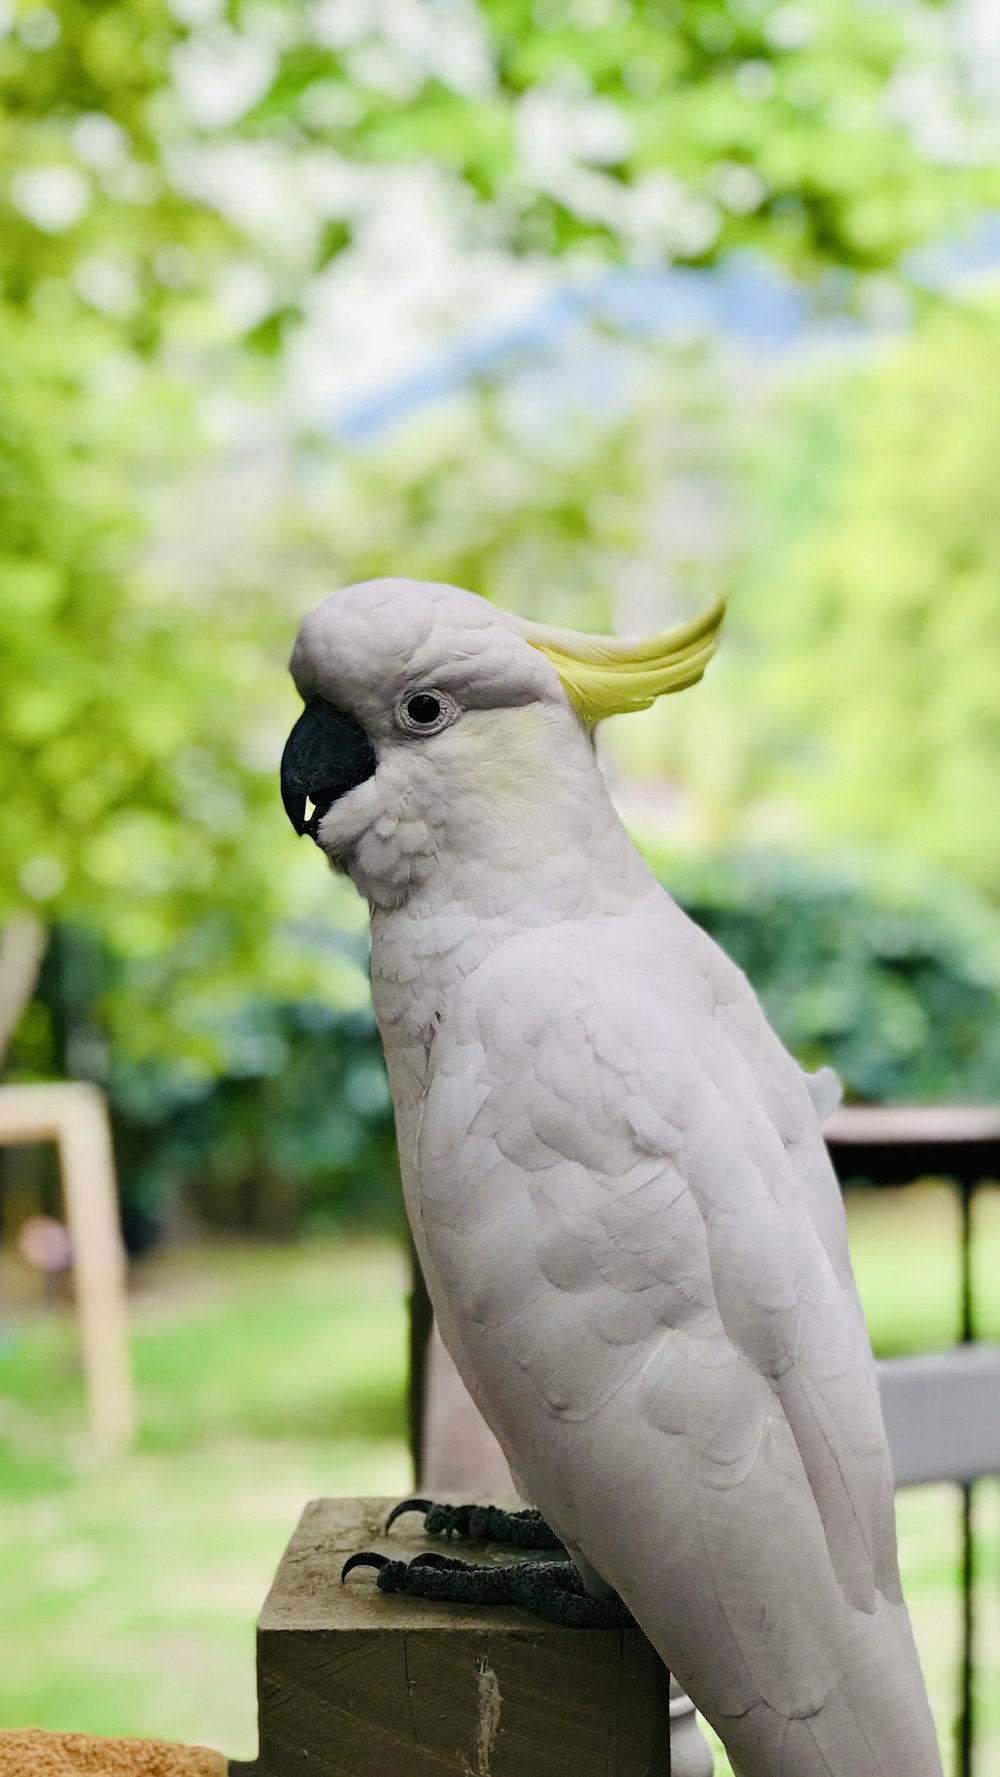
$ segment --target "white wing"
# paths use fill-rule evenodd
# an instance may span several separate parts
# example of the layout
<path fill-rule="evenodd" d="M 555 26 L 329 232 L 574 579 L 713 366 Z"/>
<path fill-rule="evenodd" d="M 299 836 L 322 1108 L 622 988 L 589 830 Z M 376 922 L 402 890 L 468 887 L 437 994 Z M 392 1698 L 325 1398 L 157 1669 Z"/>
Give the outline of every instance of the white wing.
<path fill-rule="evenodd" d="M 722 1734 L 743 1777 L 936 1777 L 940 1766 L 897 1575 L 890 1471 L 868 1341 L 848 1262 L 842 1210 L 805 1078 L 766 1027 L 742 978 L 712 947 L 709 971 L 660 971 L 603 926 L 589 948 L 567 932 L 517 940 L 475 974 L 438 1038 L 414 1166 L 420 1182 L 417 1232 L 446 1341 L 516 1466 L 561 1534 L 622 1594 L 678 1678 Z"/>
<path fill-rule="evenodd" d="M 807 1088 L 818 1119 L 822 1122 L 832 1115 L 842 1101 L 843 1091 L 839 1078 L 831 1067 L 822 1067 L 814 1074 L 806 1076 Z"/>

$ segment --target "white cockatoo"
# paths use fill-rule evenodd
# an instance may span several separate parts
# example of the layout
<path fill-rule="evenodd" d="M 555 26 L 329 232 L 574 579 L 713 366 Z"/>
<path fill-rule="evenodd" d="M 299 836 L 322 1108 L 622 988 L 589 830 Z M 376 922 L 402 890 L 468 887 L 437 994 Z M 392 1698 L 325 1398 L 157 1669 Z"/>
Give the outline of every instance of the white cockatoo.
<path fill-rule="evenodd" d="M 897 1570 L 891 1473 L 869 1343 L 849 1260 L 841 1198 L 819 1128 L 829 1082 L 805 1076 L 770 1029 L 744 976 L 660 887 L 620 824 L 594 756 L 594 722 L 696 682 L 714 648 L 721 607 L 672 632 L 635 644 L 535 625 L 449 586 L 386 578 L 335 593 L 304 621 L 291 668 L 306 707 L 285 748 L 282 791 L 289 815 L 351 879 L 371 908 L 373 996 L 394 1102 L 407 1212 L 444 1341 L 508 1459 L 518 1487 L 559 1535 L 591 1588 L 613 1588 L 725 1744 L 738 1777 L 940 1777 L 940 1759 Z"/>

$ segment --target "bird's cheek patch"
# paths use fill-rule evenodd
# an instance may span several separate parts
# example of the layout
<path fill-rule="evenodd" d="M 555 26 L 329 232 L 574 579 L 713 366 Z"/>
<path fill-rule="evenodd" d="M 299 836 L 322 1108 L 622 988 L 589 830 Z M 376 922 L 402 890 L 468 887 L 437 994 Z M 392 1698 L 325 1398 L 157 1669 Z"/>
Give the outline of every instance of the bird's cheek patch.
<path fill-rule="evenodd" d="M 548 781 L 549 773 L 544 725 L 537 710 L 527 707 L 499 710 L 468 710 L 455 734 L 457 764 L 467 791 L 487 797 L 499 806 L 514 800 L 532 801 L 539 785 Z"/>

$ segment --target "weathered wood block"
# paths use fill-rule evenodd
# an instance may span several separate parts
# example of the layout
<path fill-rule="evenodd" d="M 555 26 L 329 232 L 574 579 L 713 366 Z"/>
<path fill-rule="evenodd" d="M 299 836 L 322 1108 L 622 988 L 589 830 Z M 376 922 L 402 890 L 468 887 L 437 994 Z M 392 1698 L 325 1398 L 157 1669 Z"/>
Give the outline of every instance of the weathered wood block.
<path fill-rule="evenodd" d="M 374 1573 L 357 1572 L 342 1586 L 339 1573 L 347 1555 L 369 1548 L 407 1559 L 429 1545 L 419 1536 L 420 1518 L 402 1519 L 386 1537 L 383 1526 L 393 1501 L 324 1499 L 309 1503 L 278 1570 L 258 1625 L 260 1777 L 568 1777 L 669 1777 L 669 1675 L 638 1630 L 590 1632 L 553 1627 L 512 1608 L 468 1609 L 377 1592 Z M 510 1560 L 510 1550 L 476 1545 L 475 1560 Z"/>

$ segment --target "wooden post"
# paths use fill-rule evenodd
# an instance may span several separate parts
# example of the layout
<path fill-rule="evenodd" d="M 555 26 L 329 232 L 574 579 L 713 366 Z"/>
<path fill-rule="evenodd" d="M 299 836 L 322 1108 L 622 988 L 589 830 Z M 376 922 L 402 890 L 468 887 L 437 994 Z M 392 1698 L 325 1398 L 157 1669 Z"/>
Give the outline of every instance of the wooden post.
<path fill-rule="evenodd" d="M 8 1086 L 0 1089 L 0 1144 L 55 1142 L 58 1146 L 65 1204 L 72 1249 L 75 1292 L 80 1321 L 90 1427 L 95 1444 L 107 1454 L 127 1444 L 134 1434 L 136 1415 L 128 1348 L 124 1250 L 120 1231 L 110 1130 L 104 1098 L 94 1086 L 82 1083 Z"/>
<path fill-rule="evenodd" d="M 503 1777 L 669 1777 L 669 1677 L 639 1630 L 587 1631 L 555 1627 L 514 1609 L 452 1606 L 377 1592 L 373 1574 L 358 1570 L 342 1586 L 339 1573 L 346 1556 L 365 1548 L 408 1559 L 428 1546 L 414 1530 L 420 1519 L 401 1520 L 387 1536 L 383 1527 L 393 1500 L 315 1500 L 306 1508 L 263 1609 L 257 1632 L 261 1777 Z M 524 1559 L 503 1548 L 476 1549 L 475 1560 Z"/>

